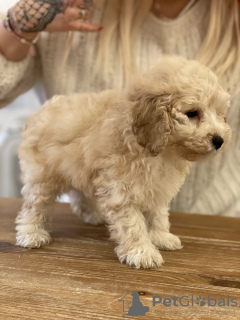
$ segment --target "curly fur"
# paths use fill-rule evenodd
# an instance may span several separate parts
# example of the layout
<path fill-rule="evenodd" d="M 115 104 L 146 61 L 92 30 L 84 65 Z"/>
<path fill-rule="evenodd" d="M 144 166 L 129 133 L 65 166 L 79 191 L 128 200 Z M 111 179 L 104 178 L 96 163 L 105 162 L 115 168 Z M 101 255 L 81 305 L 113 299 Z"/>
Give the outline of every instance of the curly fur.
<path fill-rule="evenodd" d="M 162 266 L 163 260 L 158 248 L 168 250 L 181 249 L 180 239 L 169 231 L 168 207 L 170 202 L 180 189 L 188 172 L 190 162 L 209 158 L 223 149 L 230 142 L 231 131 L 225 120 L 226 111 L 229 105 L 229 96 L 220 86 L 217 78 L 210 70 L 196 62 L 177 57 L 164 57 L 155 67 L 145 74 L 135 79 L 129 87 L 121 92 L 107 91 L 97 94 L 77 94 L 69 96 L 55 96 L 49 101 L 34 115 L 30 117 L 23 130 L 19 154 L 22 172 L 24 204 L 17 218 L 17 244 L 26 247 L 38 247 L 50 243 L 50 235 L 45 229 L 45 225 L 53 209 L 56 196 L 61 193 L 71 191 L 72 207 L 74 211 L 83 217 L 85 221 L 94 224 L 106 222 L 109 228 L 112 240 L 117 243 L 116 252 L 121 261 L 137 268 L 152 268 Z M 217 151 L 212 139 L 217 136 L 223 138 L 224 144 Z M 197 111 L 196 116 L 190 118 L 189 111 Z"/>

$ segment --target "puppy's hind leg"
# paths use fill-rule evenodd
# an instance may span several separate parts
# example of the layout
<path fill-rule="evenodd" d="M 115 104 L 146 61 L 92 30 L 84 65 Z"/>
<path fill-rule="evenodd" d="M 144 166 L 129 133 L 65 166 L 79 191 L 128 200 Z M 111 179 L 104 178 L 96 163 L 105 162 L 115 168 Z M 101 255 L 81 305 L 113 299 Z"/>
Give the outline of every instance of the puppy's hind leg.
<path fill-rule="evenodd" d="M 17 233 L 16 238 L 17 241 L 16 244 L 23 247 L 34 248 L 38 248 L 49 243 L 51 239 L 49 233 L 45 229 L 45 224 L 54 208 L 55 200 L 57 193 L 50 188 L 47 183 L 27 183 L 23 188 L 22 192 L 24 196 L 24 200 L 22 208 L 18 215 L 16 219 L 16 229 Z"/>
<path fill-rule="evenodd" d="M 78 215 L 78 216 L 82 217 L 85 222 L 86 223 L 94 225 L 98 225 L 106 223 L 101 213 L 99 213 L 93 202 L 88 198 L 86 197 L 85 196 L 83 192 L 74 190 L 70 190 L 69 194 L 72 211 Z"/>

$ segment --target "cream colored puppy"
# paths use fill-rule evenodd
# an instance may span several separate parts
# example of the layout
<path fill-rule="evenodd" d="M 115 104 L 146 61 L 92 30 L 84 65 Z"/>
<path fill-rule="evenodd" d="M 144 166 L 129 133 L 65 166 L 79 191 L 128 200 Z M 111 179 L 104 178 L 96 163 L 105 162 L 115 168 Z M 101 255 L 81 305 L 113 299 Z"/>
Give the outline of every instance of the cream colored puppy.
<path fill-rule="evenodd" d="M 53 209 L 56 195 L 72 190 L 72 209 L 84 217 L 84 221 L 95 224 L 106 222 L 111 234 L 111 239 L 117 242 L 116 252 L 119 260 L 137 268 L 153 268 L 162 266 L 163 260 L 158 249 L 174 250 L 182 247 L 178 237 L 170 233 L 169 215 L 168 210 L 169 203 L 179 190 L 188 172 L 190 162 L 209 158 L 221 151 L 229 142 L 231 134 L 230 128 L 226 123 L 225 117 L 229 104 L 229 96 L 221 87 L 216 76 L 208 69 L 195 61 L 190 61 L 177 57 L 163 57 L 154 68 L 137 79 L 123 92 L 107 91 L 97 94 L 77 94 L 69 96 L 56 96 L 46 103 L 35 115 L 31 116 L 24 128 L 19 153 L 22 172 L 24 204 L 17 218 L 17 244 L 24 247 L 35 248 L 50 243 L 50 234 L 43 228 Z"/>

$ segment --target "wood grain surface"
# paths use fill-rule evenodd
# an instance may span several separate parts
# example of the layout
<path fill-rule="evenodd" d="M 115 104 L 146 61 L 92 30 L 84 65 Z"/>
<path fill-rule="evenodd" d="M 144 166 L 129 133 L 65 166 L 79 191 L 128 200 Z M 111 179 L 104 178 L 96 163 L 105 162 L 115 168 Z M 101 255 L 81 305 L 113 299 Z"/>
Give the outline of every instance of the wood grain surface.
<path fill-rule="evenodd" d="M 178 213 L 171 213 L 172 232 L 181 238 L 184 248 L 180 250 L 171 252 L 163 251 L 162 253 L 165 263 L 163 267 L 155 270 L 137 270 L 120 263 L 113 251 L 115 246 L 108 238 L 108 232 L 105 226 L 96 227 L 87 225 L 71 212 L 68 204 L 56 204 L 52 227 L 52 241 L 50 245 L 39 249 L 26 249 L 15 246 L 15 229 L 14 220 L 21 206 L 21 199 L 0 199 L 0 319 L 35 320 L 81 319 L 112 320 L 126 318 L 131 301 L 129 293 L 138 292 L 142 305 L 150 307 L 145 316 L 128 317 L 132 319 L 234 319 L 240 319 L 240 218 L 234 218 Z M 179 301 L 182 296 L 182 305 L 189 302 L 189 306 L 181 306 Z M 160 302 L 160 297 L 165 300 L 153 306 L 153 301 Z M 236 306 L 231 306 L 231 299 L 235 299 Z M 205 300 L 205 305 L 196 304 Z"/>

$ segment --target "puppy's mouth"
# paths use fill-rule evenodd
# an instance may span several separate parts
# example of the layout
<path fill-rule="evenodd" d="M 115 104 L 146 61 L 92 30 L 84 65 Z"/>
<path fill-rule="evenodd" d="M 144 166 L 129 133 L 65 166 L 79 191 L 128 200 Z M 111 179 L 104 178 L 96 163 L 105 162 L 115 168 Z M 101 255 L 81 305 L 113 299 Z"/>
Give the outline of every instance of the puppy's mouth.
<path fill-rule="evenodd" d="M 201 161 L 208 160 L 215 156 L 218 152 L 218 151 L 213 148 L 211 148 L 213 149 L 205 153 L 193 153 L 195 152 L 191 153 L 191 152 L 186 156 L 188 157 L 186 157 L 188 161 Z"/>
<path fill-rule="evenodd" d="M 199 148 L 188 146 L 190 145 L 178 144 L 177 147 L 182 158 L 186 159 L 188 161 L 192 161 L 190 162 L 197 161 L 203 161 L 213 157 L 217 154 L 218 154 L 221 149 L 222 151 L 222 147 L 218 149 L 217 149 L 210 143 L 203 147 Z"/>

